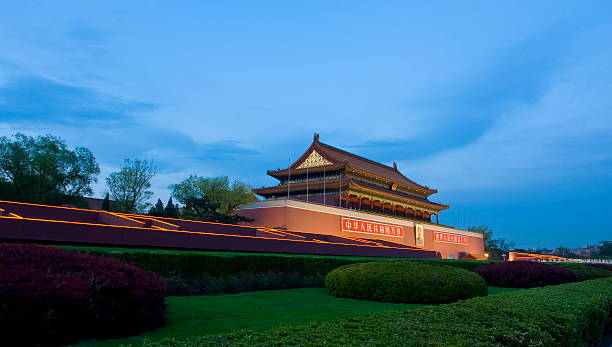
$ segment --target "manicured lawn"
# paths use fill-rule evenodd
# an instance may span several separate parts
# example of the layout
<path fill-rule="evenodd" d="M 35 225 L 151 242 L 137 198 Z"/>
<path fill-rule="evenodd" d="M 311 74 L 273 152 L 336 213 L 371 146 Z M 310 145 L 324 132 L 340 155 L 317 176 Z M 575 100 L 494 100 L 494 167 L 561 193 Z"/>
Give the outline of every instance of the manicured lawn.
<path fill-rule="evenodd" d="M 136 337 L 87 343 L 83 343 L 79 346 L 89 346 L 102 347 L 133 343 L 138 344 L 145 338 L 156 340 L 166 337 L 186 338 L 191 336 L 226 333 L 240 329 L 260 330 L 278 326 L 302 324 L 310 322 L 332 320 L 376 312 L 413 309 L 424 305 L 383 303 L 371 301 L 338 298 L 328 295 L 325 288 L 304 288 L 298 289 L 264 291 L 225 295 L 207 296 L 168 297 L 167 325 L 159 329 Z M 495 294 L 516 289 L 489 287 L 489 294 Z"/>
<path fill-rule="evenodd" d="M 277 326 L 302 324 L 314 321 L 332 320 L 374 312 L 397 310 L 405 310 L 422 306 L 414 304 L 396 304 L 338 298 L 326 294 L 326 290 L 322 288 L 305 288 L 297 289 L 264 291 L 225 295 L 209 296 L 167 297 L 168 308 L 167 324 L 160 329 L 135 337 L 116 340 L 108 340 L 95 343 L 83 343 L 79 346 L 91 345 L 96 347 L 109 346 L 118 346 L 119 344 L 140 343 L 143 338 L 158 339 L 169 337 L 184 338 L 197 335 L 218 334 L 225 333 L 240 329 L 252 329 L 259 330 Z"/>
<path fill-rule="evenodd" d="M 499 294 L 505 292 L 509 292 L 521 290 L 523 289 L 519 288 L 512 288 L 494 287 L 488 287 L 488 294 L 490 295 Z"/>

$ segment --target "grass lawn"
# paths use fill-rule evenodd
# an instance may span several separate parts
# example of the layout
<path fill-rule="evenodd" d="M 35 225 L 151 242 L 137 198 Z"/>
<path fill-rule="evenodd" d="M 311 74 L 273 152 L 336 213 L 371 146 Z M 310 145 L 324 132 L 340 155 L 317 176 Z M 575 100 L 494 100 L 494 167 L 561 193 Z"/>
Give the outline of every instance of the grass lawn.
<path fill-rule="evenodd" d="M 197 335 L 220 334 L 240 329 L 250 329 L 259 330 L 277 326 L 302 324 L 314 321 L 332 320 L 374 312 L 412 309 L 423 305 L 385 303 L 333 297 L 327 294 L 325 288 L 304 288 L 300 289 L 275 290 L 213 296 L 203 296 L 167 297 L 167 324 L 160 329 L 134 337 L 115 340 L 108 340 L 91 343 L 82 343 L 78 346 L 93 346 L 97 347 L 116 346 L 120 344 L 139 343 L 145 338 L 158 339 L 169 337 L 184 338 Z"/>
<path fill-rule="evenodd" d="M 488 287 L 488 294 L 491 295 L 497 294 L 505 292 L 509 292 L 513 291 L 522 290 L 521 288 L 512 288 L 494 287 Z"/>
<path fill-rule="evenodd" d="M 186 338 L 191 336 L 226 333 L 240 329 L 260 330 L 277 326 L 303 324 L 314 321 L 333 320 L 375 312 L 413 309 L 424 305 L 386 303 L 333 297 L 327 294 L 325 288 L 305 288 L 301 289 L 276 290 L 212 296 L 167 297 L 168 310 L 166 325 L 160 329 L 134 337 L 122 339 L 83 343 L 78 346 L 103 347 L 134 343 L 139 344 L 144 338 L 153 339 L 161 339 L 165 337 Z M 489 294 L 495 294 L 516 289 L 489 287 Z"/>

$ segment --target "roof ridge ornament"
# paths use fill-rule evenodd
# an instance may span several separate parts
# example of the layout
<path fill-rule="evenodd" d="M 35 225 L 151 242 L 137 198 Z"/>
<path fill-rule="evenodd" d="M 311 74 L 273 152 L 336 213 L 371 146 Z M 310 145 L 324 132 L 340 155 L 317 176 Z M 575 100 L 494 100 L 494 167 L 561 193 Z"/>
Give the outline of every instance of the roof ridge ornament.
<path fill-rule="evenodd" d="M 310 154 L 296 169 L 300 169 L 323 166 L 332 165 L 333 163 L 322 156 L 315 150 L 313 148 L 313 150 Z"/>

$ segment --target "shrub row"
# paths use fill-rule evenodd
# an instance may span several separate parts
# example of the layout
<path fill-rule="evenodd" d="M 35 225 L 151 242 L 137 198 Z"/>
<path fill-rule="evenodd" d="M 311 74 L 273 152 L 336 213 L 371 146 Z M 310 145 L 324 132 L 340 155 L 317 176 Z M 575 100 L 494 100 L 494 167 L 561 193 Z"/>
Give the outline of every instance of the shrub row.
<path fill-rule="evenodd" d="M 588 266 L 595 267 L 600 269 L 609 270 L 607 271 L 612 271 L 612 264 L 606 264 L 597 263 L 593 264 L 588 264 Z"/>
<path fill-rule="evenodd" d="M 74 249 L 93 254 L 111 257 L 125 261 L 159 274 L 168 286 L 169 295 L 198 295 L 204 293 L 218 294 L 263 289 L 276 289 L 310 287 L 324 287 L 325 276 L 332 270 L 343 265 L 373 261 L 382 258 L 269 254 L 245 253 L 231 253 L 157 250 L 93 247 L 70 247 Z M 411 261 L 447 265 L 472 270 L 484 263 L 480 261 L 466 260 L 420 259 L 410 259 Z M 286 279 L 291 283 L 287 284 L 279 279 Z"/>
<path fill-rule="evenodd" d="M 561 267 L 568 269 L 572 271 L 577 275 L 578 281 L 582 281 L 587 280 L 601 278 L 612 277 L 612 266 L 604 264 L 594 264 L 572 263 L 553 263 L 553 265 Z"/>
<path fill-rule="evenodd" d="M 497 287 L 518 288 L 529 288 L 546 286 L 579 281 L 575 272 L 565 268 L 542 263 L 527 261 L 511 261 L 513 262 L 494 263 L 481 266 L 473 270 L 484 279 L 488 285 Z"/>
<path fill-rule="evenodd" d="M 145 342 L 142 346 L 150 347 L 173 346 L 293 346 L 303 345 L 334 346 L 483 346 L 577 346 L 595 343 L 600 339 L 605 326 L 610 320 L 612 308 L 612 278 L 607 278 L 524 290 L 471 299 L 450 304 L 425 307 L 403 312 L 376 313 L 344 320 L 314 323 L 302 326 L 280 327 L 260 332 L 241 331 L 219 336 L 204 336 L 182 341 L 173 339 Z"/>
<path fill-rule="evenodd" d="M 296 273 L 289 273 L 268 271 L 270 272 L 254 273 L 241 272 L 235 275 L 222 277 L 213 277 L 207 274 L 202 274 L 189 278 L 185 278 L 174 276 L 163 278 L 170 294 L 179 296 L 200 295 L 213 295 L 227 293 L 237 293 L 250 291 L 280 289 L 321 287 L 323 275 L 304 275 Z"/>
<path fill-rule="evenodd" d="M 329 293 L 334 296 L 387 302 L 432 304 L 453 302 L 458 300 L 487 295 L 487 285 L 483 279 L 473 272 L 460 268 L 437 264 L 427 264 L 416 262 L 397 260 L 399 261 L 384 261 L 354 264 L 344 266 L 334 269 L 327 275 L 325 283 Z"/>
<path fill-rule="evenodd" d="M 4 346 L 50 346 L 77 342 L 82 338 L 106 338 L 128 336 L 163 325 L 165 310 L 165 287 L 158 275 L 118 260 L 33 244 L 22 244 L 0 243 L 0 332 Z"/>

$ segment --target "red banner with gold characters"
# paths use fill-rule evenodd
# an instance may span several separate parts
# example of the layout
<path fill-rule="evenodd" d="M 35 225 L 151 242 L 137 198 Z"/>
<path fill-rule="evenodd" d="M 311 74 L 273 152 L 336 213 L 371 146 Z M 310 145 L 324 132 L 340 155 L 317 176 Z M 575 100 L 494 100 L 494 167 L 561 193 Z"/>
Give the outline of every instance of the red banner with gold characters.
<path fill-rule="evenodd" d="M 434 241 L 438 242 L 449 243 L 468 245 L 468 237 L 463 235 L 451 234 L 439 232 L 435 232 L 433 233 L 434 239 Z"/>
<path fill-rule="evenodd" d="M 341 222 L 342 224 L 342 231 L 355 232 L 371 234 L 388 236 L 395 237 L 404 237 L 403 227 L 399 226 L 375 222 L 359 220 L 347 218 L 342 218 Z"/>

